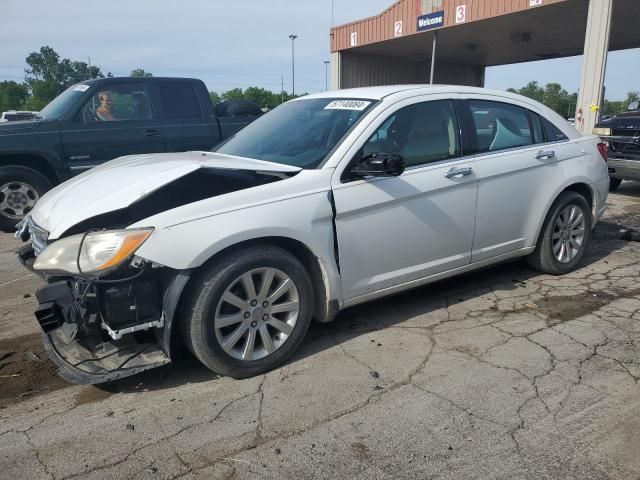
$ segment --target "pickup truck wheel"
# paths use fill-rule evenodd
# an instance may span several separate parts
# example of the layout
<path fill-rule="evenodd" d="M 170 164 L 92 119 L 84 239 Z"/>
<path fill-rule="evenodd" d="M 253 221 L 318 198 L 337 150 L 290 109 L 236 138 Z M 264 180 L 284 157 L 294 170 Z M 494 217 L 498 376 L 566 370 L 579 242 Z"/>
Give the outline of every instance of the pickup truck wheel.
<path fill-rule="evenodd" d="M 622 181 L 622 179 L 614 178 L 610 178 L 610 183 L 609 190 L 612 191 L 616 191 L 620 185 Z"/>
<path fill-rule="evenodd" d="M 235 251 L 214 263 L 198 277 L 183 323 L 183 333 L 186 343 L 197 358 L 206 366 L 218 374 L 239 378 L 245 378 L 265 373 L 286 361 L 297 349 L 303 340 L 311 321 L 313 297 L 311 281 L 302 263 L 287 251 L 277 247 L 265 245 Z"/>
<path fill-rule="evenodd" d="M 5 166 L 0 168 L 0 230 L 12 230 L 19 221 L 32 210 L 36 203 L 42 195 L 52 188 L 52 184 L 48 179 L 38 172 L 30 168 L 19 166 Z"/>
<path fill-rule="evenodd" d="M 552 206 L 546 218 L 535 251 L 525 259 L 530 266 L 541 272 L 553 275 L 561 275 L 573 271 L 583 256 L 591 238 L 592 220 L 591 209 L 585 198 L 576 192 L 566 191 L 559 196 Z"/>

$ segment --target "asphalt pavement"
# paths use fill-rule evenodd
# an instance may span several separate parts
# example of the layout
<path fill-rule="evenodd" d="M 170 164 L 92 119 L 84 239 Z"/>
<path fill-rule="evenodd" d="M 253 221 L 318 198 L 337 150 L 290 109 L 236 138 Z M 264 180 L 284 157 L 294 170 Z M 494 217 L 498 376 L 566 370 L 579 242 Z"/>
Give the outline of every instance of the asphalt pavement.
<path fill-rule="evenodd" d="M 255 478 L 338 479 L 640 479 L 640 244 L 620 238 L 625 227 L 640 227 L 640 183 L 626 183 L 610 197 L 608 213 L 595 231 L 593 242 L 579 270 L 563 277 L 540 275 L 518 261 L 429 286 L 343 312 L 334 324 L 314 325 L 302 350 L 286 365 L 263 376 L 241 381 L 218 377 L 186 355 L 172 365 L 100 387 L 70 385 L 59 379 L 39 344 L 33 295 L 40 281 L 17 264 L 12 252 L 19 244 L 7 234 L 0 235 L 0 478 L 59 479 Z"/>

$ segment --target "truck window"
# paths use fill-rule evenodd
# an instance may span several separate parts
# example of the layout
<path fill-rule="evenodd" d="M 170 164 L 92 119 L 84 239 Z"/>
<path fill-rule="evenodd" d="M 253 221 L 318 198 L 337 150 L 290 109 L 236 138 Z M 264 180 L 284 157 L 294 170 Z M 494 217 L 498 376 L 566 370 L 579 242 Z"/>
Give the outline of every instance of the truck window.
<path fill-rule="evenodd" d="M 85 123 L 123 121 L 128 120 L 148 120 L 153 118 L 153 115 L 148 94 L 145 86 L 139 83 L 132 83 L 130 84 L 119 84 L 109 85 L 99 89 L 92 95 L 83 108 L 81 112 L 82 119 Z"/>
<path fill-rule="evenodd" d="M 164 110 L 165 117 L 168 119 L 186 119 L 203 118 L 203 113 L 196 92 L 192 83 L 188 81 L 160 81 L 158 85 L 160 96 Z"/>

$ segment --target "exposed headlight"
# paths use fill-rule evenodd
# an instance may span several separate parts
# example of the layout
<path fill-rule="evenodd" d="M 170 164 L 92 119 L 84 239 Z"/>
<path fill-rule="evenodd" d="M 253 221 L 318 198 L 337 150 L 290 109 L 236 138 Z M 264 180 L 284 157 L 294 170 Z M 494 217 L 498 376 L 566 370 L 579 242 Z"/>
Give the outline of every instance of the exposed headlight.
<path fill-rule="evenodd" d="M 610 136 L 611 134 L 611 128 L 610 128 L 597 127 L 593 129 L 593 134 L 599 136 Z"/>
<path fill-rule="evenodd" d="M 32 268 L 48 274 L 81 274 L 78 270 L 78 250 L 82 247 L 79 259 L 80 268 L 83 274 L 98 277 L 113 270 L 132 256 L 135 251 L 146 241 L 153 232 L 152 228 L 141 229 L 102 231 L 91 232 L 85 236 L 81 234 L 69 237 L 56 241 L 47 247 L 36 259 Z"/>

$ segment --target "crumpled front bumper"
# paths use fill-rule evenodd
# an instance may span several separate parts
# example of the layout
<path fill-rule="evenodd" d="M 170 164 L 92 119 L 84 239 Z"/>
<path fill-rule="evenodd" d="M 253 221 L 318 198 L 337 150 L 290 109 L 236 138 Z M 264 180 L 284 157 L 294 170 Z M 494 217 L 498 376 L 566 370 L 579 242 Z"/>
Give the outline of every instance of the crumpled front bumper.
<path fill-rule="evenodd" d="M 78 384 L 97 384 L 113 381 L 170 363 L 170 359 L 156 343 L 139 344 L 135 342 L 120 340 L 117 344 L 113 342 L 106 342 L 99 352 L 92 352 L 85 348 L 76 341 L 66 345 L 54 334 L 42 333 L 44 346 L 50 358 L 58 368 L 58 374 L 67 381 Z"/>
<path fill-rule="evenodd" d="M 57 282 L 38 289 L 35 294 L 39 304 L 36 310 L 36 317 L 43 331 L 42 335 L 45 348 L 50 358 L 59 369 L 59 375 L 70 382 L 81 384 L 94 384 L 112 381 L 169 363 L 170 359 L 154 336 L 148 334 L 145 342 L 133 335 L 126 335 L 115 341 L 95 328 L 91 335 L 83 336 L 78 331 L 79 308 L 76 304 L 78 296 L 73 294 L 71 285 L 65 287 L 65 282 Z"/>

